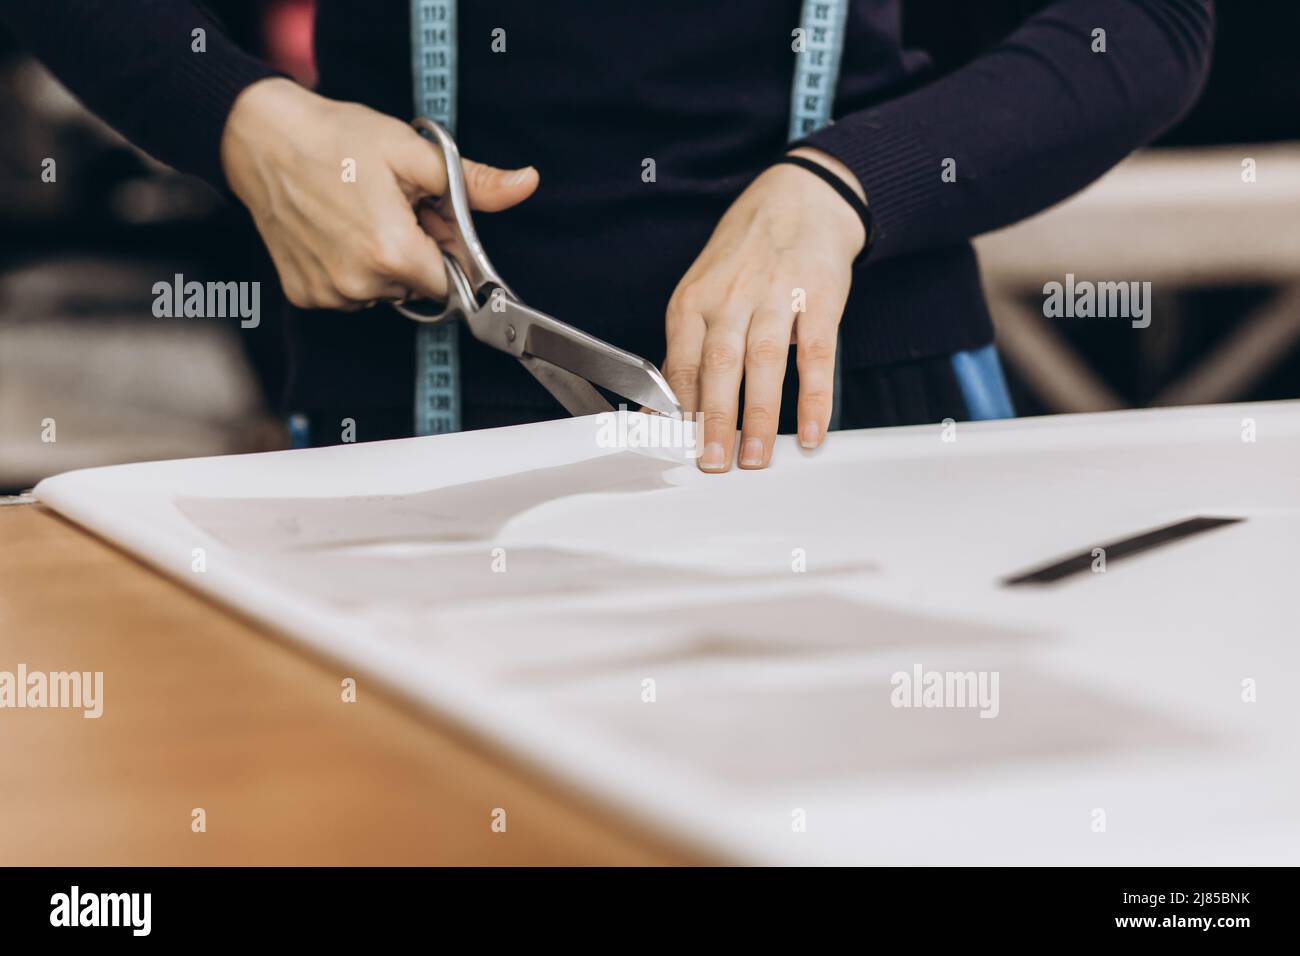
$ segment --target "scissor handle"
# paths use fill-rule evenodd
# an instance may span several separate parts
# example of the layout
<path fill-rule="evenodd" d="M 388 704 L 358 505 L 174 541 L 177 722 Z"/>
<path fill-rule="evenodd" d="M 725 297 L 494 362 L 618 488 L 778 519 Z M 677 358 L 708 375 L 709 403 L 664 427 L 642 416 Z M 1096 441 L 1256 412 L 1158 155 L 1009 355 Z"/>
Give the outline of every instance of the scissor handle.
<path fill-rule="evenodd" d="M 399 314 L 416 321 L 433 324 L 445 321 L 466 318 L 478 309 L 477 298 L 464 271 L 451 255 L 443 254 L 447 285 L 447 300 L 440 303 L 432 299 L 414 299 L 401 302 L 394 301 L 389 303 Z M 411 307 L 427 303 L 429 311 Z"/>
<path fill-rule="evenodd" d="M 513 298 L 513 294 L 492 266 L 474 229 L 459 150 L 451 134 L 440 124 L 426 117 L 417 117 L 411 125 L 440 152 L 446 172 L 447 190 L 443 195 L 424 204 L 435 211 L 448 228 L 434 237 L 443 253 L 448 283 L 448 297 L 444 308 L 438 312 L 413 309 L 409 304 L 391 303 L 403 316 L 424 322 L 437 322 L 478 311 L 484 289 L 497 286 Z M 413 304 L 432 300 L 412 300 Z"/>

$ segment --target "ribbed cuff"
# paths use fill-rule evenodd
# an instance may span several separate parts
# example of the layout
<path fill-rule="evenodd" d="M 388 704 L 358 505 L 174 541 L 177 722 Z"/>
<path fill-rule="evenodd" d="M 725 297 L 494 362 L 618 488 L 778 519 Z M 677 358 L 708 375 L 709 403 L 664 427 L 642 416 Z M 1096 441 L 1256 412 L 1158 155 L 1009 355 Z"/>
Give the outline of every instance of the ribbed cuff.
<path fill-rule="evenodd" d="M 224 194 L 230 195 L 220 157 L 221 141 L 229 114 L 237 97 L 251 84 L 266 78 L 283 75 L 240 49 L 213 28 L 208 31 L 208 52 L 194 52 L 177 58 L 177 68 L 172 76 L 176 85 L 169 98 L 177 106 L 166 119 L 173 127 L 182 127 L 164 138 L 166 142 L 186 145 L 174 155 L 159 157 L 181 171 L 199 176 Z"/>
<path fill-rule="evenodd" d="M 819 130 L 791 146 L 807 145 L 824 151 L 842 162 L 855 174 L 865 191 L 876 229 L 871 261 L 877 261 L 917 247 L 914 224 L 926 221 L 926 215 L 939 203 L 941 185 L 939 159 L 931 156 L 905 124 L 879 110 L 870 110 Z"/>

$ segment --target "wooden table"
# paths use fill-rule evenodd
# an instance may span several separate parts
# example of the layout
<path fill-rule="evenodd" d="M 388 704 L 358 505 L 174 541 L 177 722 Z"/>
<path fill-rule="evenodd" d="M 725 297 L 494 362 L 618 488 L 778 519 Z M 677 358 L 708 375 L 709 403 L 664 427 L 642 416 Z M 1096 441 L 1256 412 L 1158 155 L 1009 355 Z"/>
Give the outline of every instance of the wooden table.
<path fill-rule="evenodd" d="M 198 597 L 36 504 L 0 506 L 0 671 L 104 671 L 104 714 L 97 720 L 69 710 L 0 709 L 0 864 L 122 865 L 345 864 L 664 864 L 693 862 L 689 856 L 551 784 L 535 779 L 484 745 L 407 706 L 360 678 L 356 703 L 343 703 L 340 682 L 348 675 Z M 493 809 L 506 809 L 506 833 L 492 832 Z M 206 811 L 206 832 L 192 832 L 193 809 Z"/>

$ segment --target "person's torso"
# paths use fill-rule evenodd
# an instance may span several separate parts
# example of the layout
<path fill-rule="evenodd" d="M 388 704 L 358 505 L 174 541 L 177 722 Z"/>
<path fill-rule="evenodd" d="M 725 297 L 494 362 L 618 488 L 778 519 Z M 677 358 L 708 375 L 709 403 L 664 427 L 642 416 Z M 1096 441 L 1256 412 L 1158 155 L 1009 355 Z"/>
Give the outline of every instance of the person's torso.
<path fill-rule="evenodd" d="M 457 139 L 464 156 L 501 167 L 535 165 L 542 181 L 536 194 L 514 210 L 476 216 L 476 227 L 498 271 L 526 302 L 655 361 L 662 359 L 664 310 L 671 293 L 730 203 L 780 153 L 787 139 L 794 69 L 793 32 L 799 25 L 800 0 L 655 0 L 645 3 L 500 1 L 458 3 Z M 359 102 L 406 119 L 413 111 L 408 5 L 398 0 L 319 0 L 315 48 L 322 95 Z M 848 18 L 835 113 L 860 109 L 901 89 L 927 69 L 928 59 L 902 48 L 899 0 L 853 0 Z"/>

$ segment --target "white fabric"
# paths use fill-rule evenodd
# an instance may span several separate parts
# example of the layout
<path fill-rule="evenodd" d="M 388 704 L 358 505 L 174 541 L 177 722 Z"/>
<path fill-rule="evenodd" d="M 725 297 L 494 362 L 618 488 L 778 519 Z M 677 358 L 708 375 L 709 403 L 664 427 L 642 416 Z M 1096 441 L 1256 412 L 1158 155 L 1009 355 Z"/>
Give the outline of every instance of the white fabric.
<path fill-rule="evenodd" d="M 783 437 L 770 470 L 705 476 L 673 455 L 600 447 L 609 430 L 592 418 L 403 441 L 93 469 L 54 477 L 35 489 L 40 500 L 157 567 L 340 662 L 340 676 L 364 673 L 481 734 L 524 760 L 674 836 L 729 859 L 758 862 L 1191 864 L 1300 862 L 1299 617 L 1295 593 L 1300 524 L 1300 402 L 958 424 L 951 442 L 939 426 L 838 433 L 811 456 Z M 1247 519 L 1046 587 L 1005 588 L 1003 576 L 1200 514 Z M 974 708 L 894 707 L 897 675 L 919 671 L 997 675 L 996 717 Z"/>

